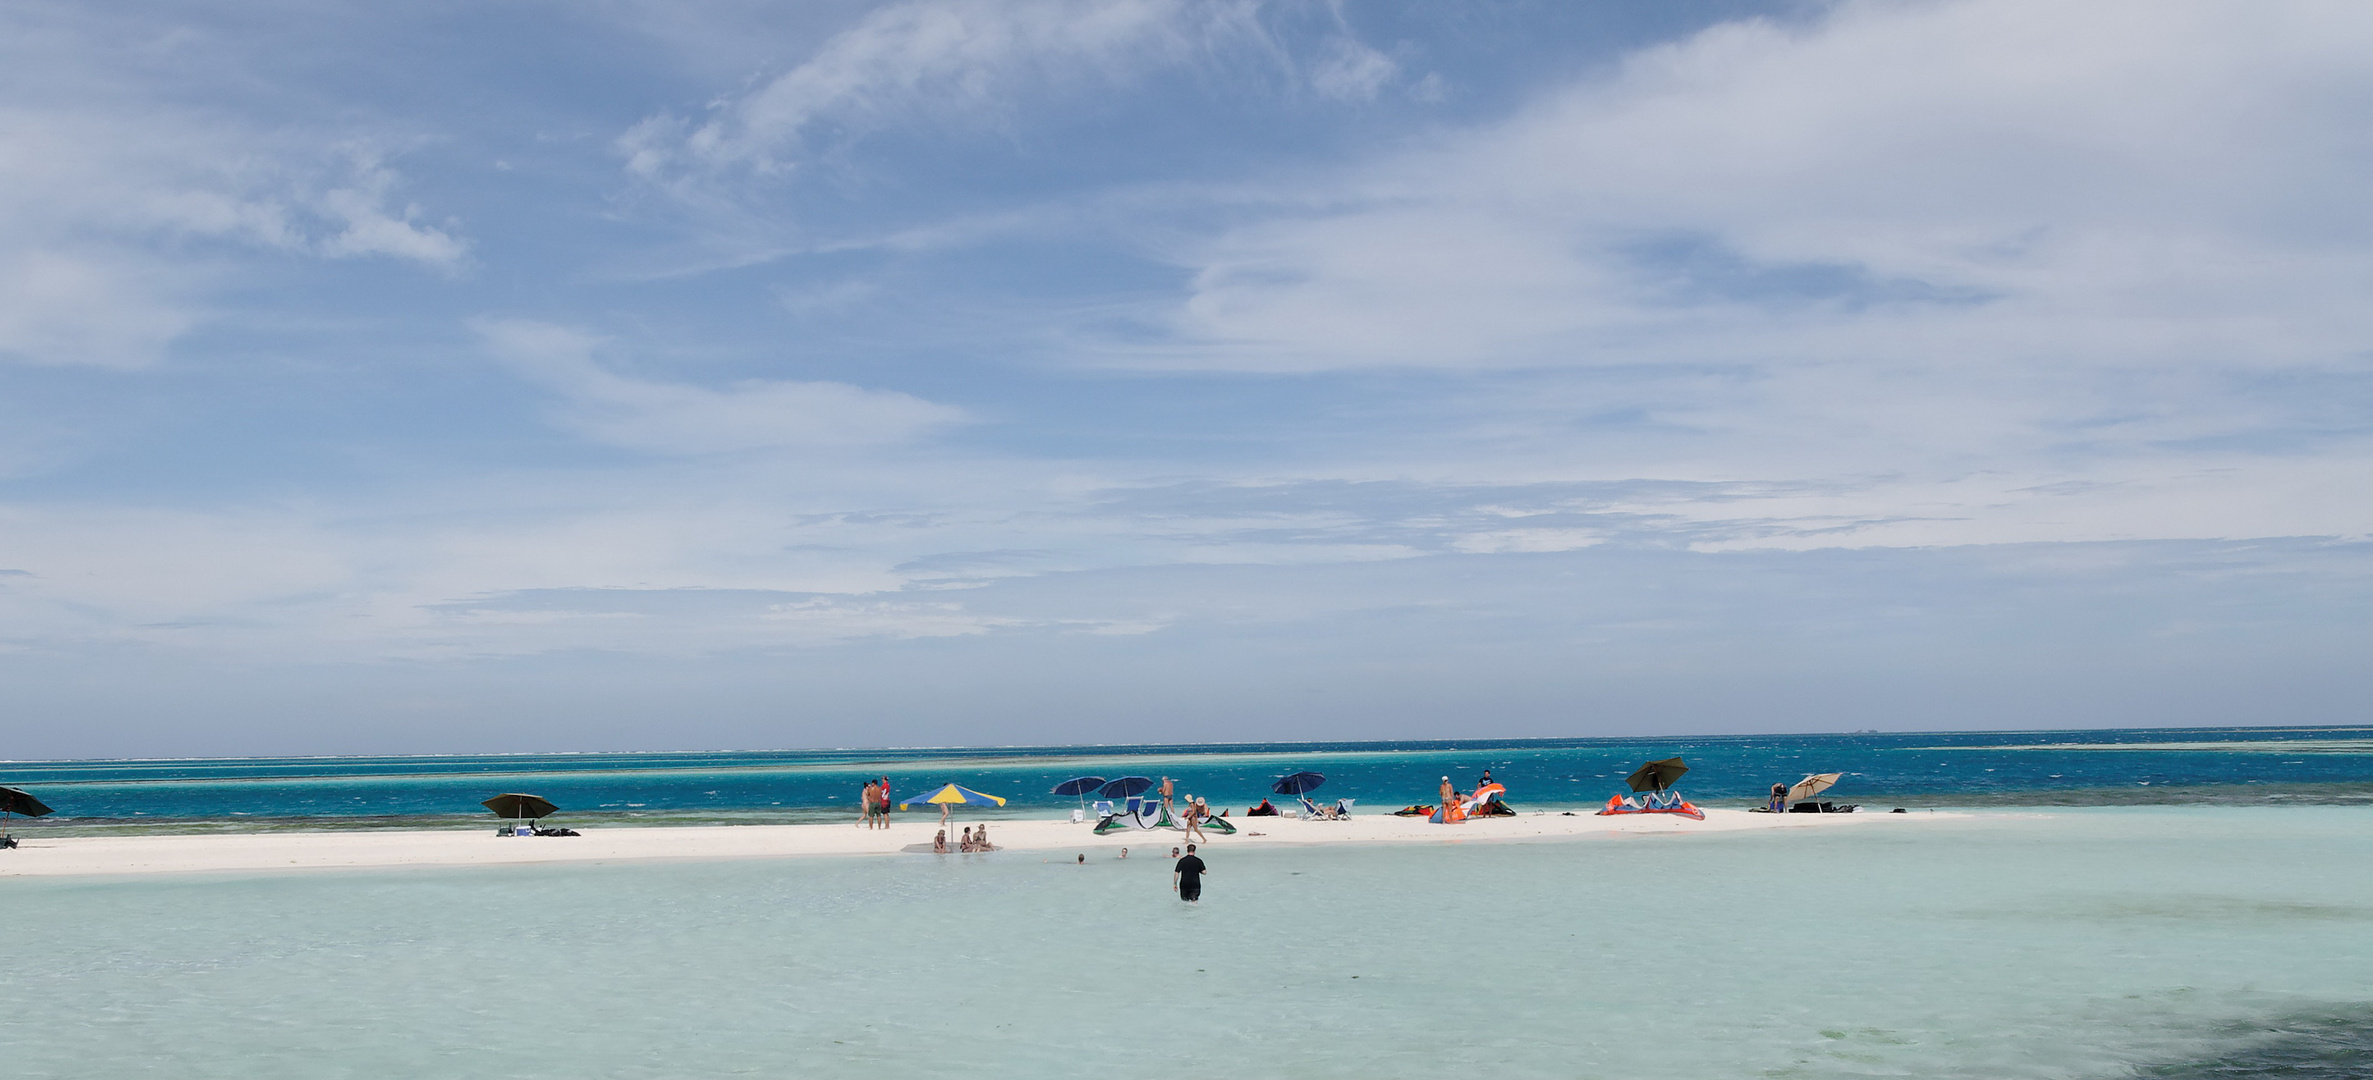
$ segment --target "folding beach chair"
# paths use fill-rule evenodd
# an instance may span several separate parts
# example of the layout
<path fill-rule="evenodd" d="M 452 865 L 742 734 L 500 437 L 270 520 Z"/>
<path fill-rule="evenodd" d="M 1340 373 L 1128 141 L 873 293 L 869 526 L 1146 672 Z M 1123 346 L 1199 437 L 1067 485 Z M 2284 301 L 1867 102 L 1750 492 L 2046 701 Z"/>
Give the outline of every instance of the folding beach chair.
<path fill-rule="evenodd" d="M 1339 799 L 1334 807 L 1321 807 L 1306 794 L 1299 797 L 1305 819 L 1338 820 L 1347 819 L 1350 815 L 1350 805 L 1355 800 Z"/>

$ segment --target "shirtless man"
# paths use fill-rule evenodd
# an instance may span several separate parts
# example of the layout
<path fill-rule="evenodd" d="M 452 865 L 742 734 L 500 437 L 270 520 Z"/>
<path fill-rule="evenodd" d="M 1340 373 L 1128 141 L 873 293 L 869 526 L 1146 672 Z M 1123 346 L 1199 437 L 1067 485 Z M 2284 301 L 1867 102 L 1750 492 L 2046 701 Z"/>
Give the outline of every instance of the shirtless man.
<path fill-rule="evenodd" d="M 1199 824 L 1203 813 L 1200 803 L 1190 796 L 1185 805 L 1184 818 L 1186 839 L 1192 841 L 1200 839 L 1207 843 L 1207 838 L 1202 835 Z"/>

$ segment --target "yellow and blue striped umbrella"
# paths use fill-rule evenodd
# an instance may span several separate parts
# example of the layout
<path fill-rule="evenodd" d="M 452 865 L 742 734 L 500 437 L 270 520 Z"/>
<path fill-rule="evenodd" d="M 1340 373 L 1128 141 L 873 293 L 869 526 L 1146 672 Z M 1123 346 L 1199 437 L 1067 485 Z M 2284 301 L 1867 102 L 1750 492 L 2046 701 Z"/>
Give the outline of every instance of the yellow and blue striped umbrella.
<path fill-rule="evenodd" d="M 1005 805 L 1005 798 L 983 793 L 951 783 L 929 794 L 904 800 L 899 805 L 902 809 L 916 803 L 951 805 Z"/>

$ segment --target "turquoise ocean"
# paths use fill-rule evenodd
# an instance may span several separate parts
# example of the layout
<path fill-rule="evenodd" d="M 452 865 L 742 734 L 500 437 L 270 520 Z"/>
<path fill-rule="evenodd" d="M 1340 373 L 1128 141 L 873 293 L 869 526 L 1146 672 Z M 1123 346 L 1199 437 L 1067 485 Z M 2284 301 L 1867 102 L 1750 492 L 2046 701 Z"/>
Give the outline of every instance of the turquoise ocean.
<path fill-rule="evenodd" d="M 1328 777 L 1320 794 L 1380 810 L 1431 800 L 1444 773 L 1466 786 L 1487 767 L 1518 807 L 1562 809 L 1599 804 L 1643 760 L 1681 756 L 1692 766 L 1682 790 L 1708 805 L 1756 805 L 1771 785 L 1814 772 L 1843 772 L 1835 797 L 1847 802 L 1908 806 L 2373 803 L 2373 728 L 2320 727 L 1733 736 L 1534 740 L 871 749 L 409 757 L 337 757 L 0 762 L 0 783 L 34 789 L 57 813 L 34 827 L 68 832 L 345 827 L 423 827 L 479 820 L 478 801 L 504 790 L 540 793 L 563 808 L 555 821 L 574 824 L 799 822 L 853 814 L 864 781 L 887 774 L 897 795 L 952 781 L 1010 799 L 1006 813 L 1042 815 L 1075 803 L 1048 793 L 1055 784 L 1075 776 L 1171 776 L 1186 790 L 1237 812 L 1266 796 L 1274 776 L 1309 769 Z"/>
<path fill-rule="evenodd" d="M 1232 850 L 1217 842 L 1203 904 L 1172 898 L 1166 861 L 1035 853 L 60 879 L 0 879 L 0 1068 L 25 1077 L 682 1077 L 1176 1075 L 1207 1077 L 2341 1078 L 2373 1075 L 2373 745 L 2364 729 L 2236 729 L 1478 744 L 1394 744 L 247 762 L 121 762 L 9 765 L 6 779 L 39 789 L 76 831 L 160 827 L 137 818 L 209 822 L 236 801 L 262 824 L 455 820 L 486 790 L 541 789 L 599 822 L 799 814 L 868 771 L 916 785 L 945 778 L 1016 796 L 1025 814 L 1065 805 L 1040 791 L 1071 773 L 1166 772 L 1233 804 L 1256 798 L 1266 775 L 1312 767 L 1368 806 L 1416 799 L 1438 775 L 1492 768 L 1526 809 L 1596 803 L 1638 758 L 1686 754 L 1693 795 L 1744 803 L 1776 777 L 1845 770 L 1839 798 L 1913 813 L 1829 828 L 1515 842 Z"/>

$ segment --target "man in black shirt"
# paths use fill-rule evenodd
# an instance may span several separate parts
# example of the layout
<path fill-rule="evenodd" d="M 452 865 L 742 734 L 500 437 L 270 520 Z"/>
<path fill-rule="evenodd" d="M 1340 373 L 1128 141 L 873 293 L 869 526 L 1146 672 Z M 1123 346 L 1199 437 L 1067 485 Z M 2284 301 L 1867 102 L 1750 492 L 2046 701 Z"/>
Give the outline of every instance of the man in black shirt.
<path fill-rule="evenodd" d="M 1186 846 L 1187 854 L 1177 862 L 1174 868 L 1174 889 L 1183 901 L 1191 903 L 1198 902 L 1200 894 L 1200 878 L 1207 871 L 1204 863 L 1195 853 L 1197 846 L 1190 844 Z"/>

